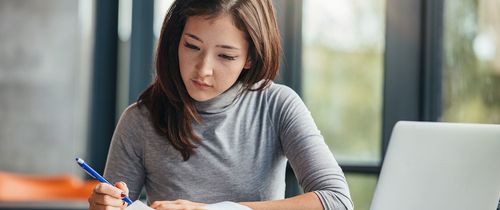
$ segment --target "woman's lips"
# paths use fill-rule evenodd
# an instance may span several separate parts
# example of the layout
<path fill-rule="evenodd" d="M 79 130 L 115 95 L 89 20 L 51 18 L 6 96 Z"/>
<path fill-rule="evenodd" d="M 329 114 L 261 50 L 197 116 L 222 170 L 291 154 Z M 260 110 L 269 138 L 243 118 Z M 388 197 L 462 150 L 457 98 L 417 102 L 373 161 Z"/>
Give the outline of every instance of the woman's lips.
<path fill-rule="evenodd" d="M 193 79 L 192 81 L 196 87 L 204 89 L 212 87 L 212 86 L 208 84 L 198 80 Z"/>

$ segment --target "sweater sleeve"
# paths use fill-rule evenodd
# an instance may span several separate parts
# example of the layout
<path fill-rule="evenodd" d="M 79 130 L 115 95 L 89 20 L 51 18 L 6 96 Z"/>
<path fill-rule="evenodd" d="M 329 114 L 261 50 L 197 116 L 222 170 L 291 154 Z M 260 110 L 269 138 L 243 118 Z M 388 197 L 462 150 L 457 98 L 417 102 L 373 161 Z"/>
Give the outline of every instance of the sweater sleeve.
<path fill-rule="evenodd" d="M 305 192 L 314 192 L 319 198 L 325 210 L 353 210 L 353 205 L 346 180 L 342 171 L 326 144 L 309 111 L 298 95 L 291 89 L 285 86 L 277 85 L 277 87 L 270 91 L 271 96 L 269 101 L 271 108 L 274 112 L 274 124 L 279 134 L 282 148 L 301 186 Z"/>
<path fill-rule="evenodd" d="M 104 177 L 112 183 L 124 181 L 129 189 L 129 197 L 133 200 L 138 199 L 144 183 L 145 177 L 145 170 L 143 164 L 143 141 L 138 134 L 140 131 L 143 118 L 141 116 L 137 106 L 136 105 L 132 105 L 124 111 L 118 123 L 113 135 L 109 150 L 105 168 Z"/>

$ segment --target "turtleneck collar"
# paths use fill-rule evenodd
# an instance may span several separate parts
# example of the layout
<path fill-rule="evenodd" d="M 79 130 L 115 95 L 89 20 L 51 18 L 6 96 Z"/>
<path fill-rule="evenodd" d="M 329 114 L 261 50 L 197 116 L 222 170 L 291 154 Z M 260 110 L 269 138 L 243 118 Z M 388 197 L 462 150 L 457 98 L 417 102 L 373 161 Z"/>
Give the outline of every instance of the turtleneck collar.
<path fill-rule="evenodd" d="M 200 102 L 195 102 L 195 106 L 197 110 L 200 114 L 213 114 L 222 112 L 231 106 L 236 99 L 240 90 L 242 86 L 241 82 L 236 82 L 233 86 L 218 96 L 212 99 L 206 101 Z"/>

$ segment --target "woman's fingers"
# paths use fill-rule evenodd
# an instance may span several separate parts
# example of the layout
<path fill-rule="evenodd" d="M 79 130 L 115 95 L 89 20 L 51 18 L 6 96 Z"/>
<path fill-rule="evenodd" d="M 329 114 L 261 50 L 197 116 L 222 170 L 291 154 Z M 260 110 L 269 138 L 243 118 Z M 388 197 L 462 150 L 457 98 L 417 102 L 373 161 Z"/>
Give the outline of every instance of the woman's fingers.
<path fill-rule="evenodd" d="M 202 206 L 207 204 L 202 203 L 192 202 L 187 200 L 183 200 L 179 199 L 180 200 L 170 201 L 155 201 L 151 206 L 151 208 L 153 208 L 157 210 L 193 210 L 200 209 L 201 205 Z"/>
<path fill-rule="evenodd" d="M 91 195 L 88 200 L 89 202 L 89 209 L 94 210 L 107 209 L 123 209 L 126 207 L 126 203 L 122 199 L 125 195 L 124 190 L 118 188 L 108 184 L 100 183 L 94 189 Z M 128 191 L 128 189 L 124 188 Z"/>
<path fill-rule="evenodd" d="M 180 206 L 177 204 L 169 202 L 164 201 L 160 202 L 156 201 L 158 202 L 154 202 L 150 207 L 157 210 L 169 210 L 180 209 Z"/>
<path fill-rule="evenodd" d="M 111 185 L 103 183 L 99 183 L 94 189 L 94 193 L 95 192 L 99 194 L 103 194 L 111 196 L 116 198 L 120 198 L 120 200 L 123 196 L 121 195 L 125 193 L 120 189 Z"/>
<path fill-rule="evenodd" d="M 116 207 L 122 207 L 124 203 L 124 201 L 120 198 L 116 198 L 108 195 L 102 194 L 99 196 L 95 196 L 94 202 L 95 204 L 111 206 Z"/>
<path fill-rule="evenodd" d="M 125 182 L 117 182 L 116 181 L 115 186 L 118 188 L 123 191 L 124 194 L 128 196 L 129 192 L 129 190 Z"/>

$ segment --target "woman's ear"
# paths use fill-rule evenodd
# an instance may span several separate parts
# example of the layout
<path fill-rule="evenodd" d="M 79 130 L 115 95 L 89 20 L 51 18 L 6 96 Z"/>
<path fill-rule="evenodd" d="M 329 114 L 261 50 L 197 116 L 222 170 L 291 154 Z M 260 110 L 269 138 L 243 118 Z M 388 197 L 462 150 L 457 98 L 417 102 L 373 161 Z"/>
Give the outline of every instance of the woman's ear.
<path fill-rule="evenodd" d="M 244 65 L 243 69 L 250 69 L 252 65 L 252 62 L 250 58 L 249 57 L 246 61 L 245 65 Z"/>

